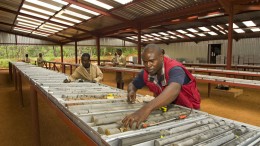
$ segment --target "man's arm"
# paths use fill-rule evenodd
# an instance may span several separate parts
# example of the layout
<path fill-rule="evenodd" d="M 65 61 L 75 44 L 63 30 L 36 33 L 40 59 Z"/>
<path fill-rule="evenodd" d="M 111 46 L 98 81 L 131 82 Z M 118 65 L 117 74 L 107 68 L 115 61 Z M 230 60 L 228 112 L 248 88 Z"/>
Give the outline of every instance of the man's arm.
<path fill-rule="evenodd" d="M 136 122 L 136 128 L 138 128 L 141 123 L 146 120 L 152 111 L 161 107 L 169 104 L 175 100 L 179 94 L 179 93 L 181 89 L 181 85 L 178 83 L 171 82 L 168 86 L 167 86 L 161 94 L 147 104 L 145 105 L 134 113 L 125 117 L 122 121 L 125 127 L 130 126 L 128 127 L 132 127 L 133 123 Z"/>
<path fill-rule="evenodd" d="M 127 91 L 128 91 L 127 99 L 129 103 L 134 103 L 136 99 L 136 92 L 139 88 L 140 89 L 145 86 L 145 83 L 143 79 L 143 75 L 144 71 L 142 70 L 143 71 L 139 72 L 135 79 L 131 82 L 129 83 Z"/>
<path fill-rule="evenodd" d="M 128 126 L 129 125 L 131 127 L 135 121 L 137 123 L 136 126 L 138 127 L 142 122 L 146 120 L 149 115 L 152 111 L 161 107 L 169 104 L 173 102 L 178 96 L 181 90 L 181 86 L 189 82 L 189 78 L 186 78 L 187 75 L 185 74 L 184 70 L 180 67 L 175 67 L 171 69 L 169 73 L 169 79 L 168 86 L 164 89 L 162 93 L 154 99 L 134 113 L 124 118 L 122 122 L 124 123 L 124 126 Z"/>
<path fill-rule="evenodd" d="M 79 72 L 78 73 L 78 68 L 75 68 L 77 69 L 73 72 L 74 73 L 67 78 L 69 79 L 66 79 L 62 82 L 67 83 L 68 83 L 72 81 L 76 81 L 75 80 L 80 78 L 81 76 Z"/>
<path fill-rule="evenodd" d="M 124 56 L 123 55 L 119 61 L 118 66 L 120 66 L 125 67 L 126 65 L 126 57 Z"/>
<path fill-rule="evenodd" d="M 161 94 L 147 104 L 142 108 L 146 109 L 146 108 L 151 111 L 152 111 L 159 108 L 163 106 L 165 106 L 171 103 L 176 99 L 179 94 L 181 90 L 181 85 L 179 83 L 171 82 L 163 91 Z"/>
<path fill-rule="evenodd" d="M 133 82 L 130 82 L 128 86 L 127 93 L 128 91 L 127 97 L 127 101 L 130 103 L 134 103 L 136 99 L 136 92 L 138 89 L 134 86 Z"/>
<path fill-rule="evenodd" d="M 103 74 L 99 67 L 97 65 L 96 68 L 97 66 L 96 70 L 97 76 L 98 77 L 94 78 L 94 81 L 99 82 L 103 79 Z"/>

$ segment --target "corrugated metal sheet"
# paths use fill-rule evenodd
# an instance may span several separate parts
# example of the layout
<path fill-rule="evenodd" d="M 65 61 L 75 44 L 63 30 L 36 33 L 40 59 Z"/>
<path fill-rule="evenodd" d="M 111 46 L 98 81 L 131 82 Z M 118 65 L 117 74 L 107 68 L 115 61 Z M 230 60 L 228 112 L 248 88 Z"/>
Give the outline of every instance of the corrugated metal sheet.
<path fill-rule="evenodd" d="M 1 0 L 0 2 L 0 6 L 11 10 L 17 11 L 22 1 L 23 0 Z"/>
<path fill-rule="evenodd" d="M 0 43 L 15 43 L 15 35 L 6 33 L 0 32 Z"/>
<path fill-rule="evenodd" d="M 0 14 L 1 22 L 7 23 L 11 25 L 12 24 L 13 24 L 14 19 L 16 15 L 15 14 L 7 13 L 9 12 L 0 11 Z"/>
<path fill-rule="evenodd" d="M 51 42 L 38 39 L 31 38 L 22 36 L 19 36 L 18 34 L 17 39 L 17 43 L 22 43 L 37 44 L 56 44 L 52 42 Z"/>
<path fill-rule="evenodd" d="M 123 9 L 119 9 L 112 12 L 114 14 L 124 18 L 132 20 L 141 17 L 143 17 L 168 11 L 172 11 L 176 9 L 187 7 L 196 4 L 210 1 L 212 0 L 146 0 L 144 1 L 130 6 Z"/>
<path fill-rule="evenodd" d="M 101 16 L 97 18 L 96 17 L 95 21 L 88 21 L 82 24 L 84 25 L 84 26 L 89 28 L 90 32 L 92 30 L 100 29 L 105 27 L 114 25 L 119 23 L 122 22 L 111 17 L 107 17 Z"/>
<path fill-rule="evenodd" d="M 101 38 L 100 41 L 100 45 L 107 46 L 105 45 L 110 46 L 136 46 L 136 44 L 130 42 L 124 41 L 120 39 L 108 38 Z M 77 44 L 80 45 L 91 45 L 96 46 L 96 40 L 92 39 L 90 40 L 79 41 Z M 70 43 L 67 44 L 71 45 L 73 45 L 76 43 L 74 42 Z"/>
<path fill-rule="evenodd" d="M 208 50 L 208 45 L 211 44 L 221 44 L 221 54 L 225 56 L 226 56 L 227 52 L 228 42 L 227 40 L 216 40 L 212 41 L 206 41 L 200 42 L 197 44 L 192 42 L 174 43 L 169 45 L 159 44 L 161 48 L 165 49 L 166 54 L 173 58 L 177 59 L 184 58 L 189 62 L 198 63 L 198 59 L 203 58 L 201 59 L 207 60 Z M 238 41 L 233 41 L 232 57 L 233 56 L 238 56 L 242 57 L 253 56 L 256 61 L 257 56 L 260 56 L 260 38 L 249 38 L 245 39 L 242 39 Z"/>
<path fill-rule="evenodd" d="M 100 45 L 104 45 L 117 46 L 124 46 L 128 45 L 132 46 L 136 46 L 136 44 L 132 43 L 128 42 L 130 43 L 123 43 L 126 42 L 120 39 L 108 38 L 103 38 L 101 42 L 100 40 Z"/>
<path fill-rule="evenodd" d="M 6 31 L 4 30 L 10 30 L 11 28 L 11 26 L 7 26 L 7 25 L 0 24 L 0 32 L 2 30 Z"/>

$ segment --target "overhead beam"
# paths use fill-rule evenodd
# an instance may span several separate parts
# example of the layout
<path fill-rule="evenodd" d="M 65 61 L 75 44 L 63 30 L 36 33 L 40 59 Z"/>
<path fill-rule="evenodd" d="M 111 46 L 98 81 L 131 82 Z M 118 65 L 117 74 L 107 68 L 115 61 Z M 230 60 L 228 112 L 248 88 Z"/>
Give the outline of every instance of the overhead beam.
<path fill-rule="evenodd" d="M 19 12 L 25 0 L 22 0 L 20 5 L 17 11 L 18 12 Z M 18 13 L 15 17 L 15 18 L 12 24 L 14 25 L 17 19 L 18 15 Z M 13 25 L 10 30 L 10 32 L 13 28 Z"/>
<path fill-rule="evenodd" d="M 234 5 L 234 13 L 237 14 L 235 13 L 240 13 L 246 11 L 259 11 L 260 9 L 260 5 Z"/>
<path fill-rule="evenodd" d="M 218 0 L 218 1 L 220 4 L 224 9 L 226 13 L 230 14 L 230 8 L 229 10 L 231 3 L 229 0 Z"/>
<path fill-rule="evenodd" d="M 47 18 L 47 21 L 51 19 L 51 18 L 55 17 L 56 13 L 57 14 L 63 10 L 69 7 L 71 5 L 69 4 L 67 5 L 62 7 L 62 9 L 58 11 L 53 15 L 50 17 L 49 18 L 48 20 Z M 53 33 L 50 35 L 54 35 L 66 38 L 72 41 L 74 40 L 68 37 L 57 34 L 58 33 L 60 32 L 55 32 L 57 33 Z M 45 24 L 46 23 L 46 19 L 43 23 L 40 24 L 42 25 L 40 25 L 36 28 L 35 29 L 36 32 L 38 28 L 39 30 L 40 26 L 41 26 Z M 67 29 L 68 29 L 68 28 L 67 27 Z"/>
<path fill-rule="evenodd" d="M 18 35 L 31 38 L 43 40 L 51 42 L 58 44 L 60 44 L 60 42 L 44 37 L 38 36 L 30 36 L 20 33 L 16 33 L 8 31 L 2 30 L 0 28 L 0 32 L 3 32 L 11 34 Z"/>
<path fill-rule="evenodd" d="M 8 26 L 21 28 L 26 30 L 35 31 L 47 34 L 54 35 L 61 37 L 66 38 L 72 41 L 72 38 L 64 36 L 58 34 L 54 34 L 47 32 L 39 30 L 37 30 L 25 27 L 21 26 L 13 25 L 14 24 L 9 24 L 4 22 L 0 22 L 0 24 L 7 25 Z M 27 36 L 31 35 L 30 34 L 29 32 Z"/>

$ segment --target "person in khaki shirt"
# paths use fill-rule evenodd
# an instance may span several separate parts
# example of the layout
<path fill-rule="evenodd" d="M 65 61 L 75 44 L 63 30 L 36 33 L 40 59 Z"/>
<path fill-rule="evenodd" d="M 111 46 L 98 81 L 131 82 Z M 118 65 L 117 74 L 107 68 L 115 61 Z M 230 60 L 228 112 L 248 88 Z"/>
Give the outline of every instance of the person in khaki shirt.
<path fill-rule="evenodd" d="M 43 67 L 44 65 L 44 60 L 42 56 L 42 53 L 39 53 L 39 57 L 37 59 L 37 64 L 39 67 Z"/>
<path fill-rule="evenodd" d="M 30 59 L 28 55 L 29 54 L 25 54 L 25 60 L 24 58 L 23 62 L 28 63 L 30 63 Z"/>
<path fill-rule="evenodd" d="M 88 53 L 84 53 L 83 55 L 82 53 L 81 59 L 82 65 L 81 65 L 78 67 L 76 69 L 73 73 L 73 74 L 68 77 L 68 78 L 63 81 L 64 83 L 68 83 L 75 80 L 79 79 L 90 82 L 97 83 L 95 82 L 100 82 L 103 78 L 103 74 L 98 66 L 90 63 L 90 54 Z"/>
<path fill-rule="evenodd" d="M 112 60 L 113 66 L 116 67 L 126 67 L 126 57 L 122 54 L 122 50 L 118 48 L 116 52 L 115 56 Z M 124 85 L 123 72 L 116 72 L 116 78 L 117 84 L 117 88 L 122 89 L 124 89 Z"/>

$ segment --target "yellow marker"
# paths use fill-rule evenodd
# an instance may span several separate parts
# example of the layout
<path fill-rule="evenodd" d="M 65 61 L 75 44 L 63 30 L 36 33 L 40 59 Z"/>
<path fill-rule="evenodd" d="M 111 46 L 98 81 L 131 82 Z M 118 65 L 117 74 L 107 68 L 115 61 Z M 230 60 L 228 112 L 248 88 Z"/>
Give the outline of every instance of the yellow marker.
<path fill-rule="evenodd" d="M 106 98 L 109 99 L 114 99 L 114 98 L 113 94 L 109 93 L 111 94 L 107 94 Z"/>
<path fill-rule="evenodd" d="M 167 106 L 164 106 L 158 109 L 161 110 L 163 112 L 167 112 L 168 108 L 167 110 Z"/>
<path fill-rule="evenodd" d="M 162 136 L 161 134 L 160 138 L 164 138 L 163 134 Z"/>

